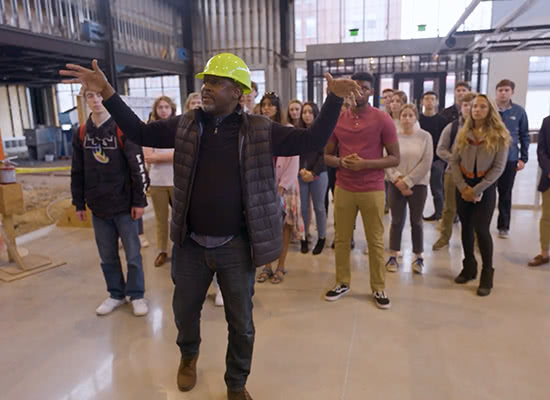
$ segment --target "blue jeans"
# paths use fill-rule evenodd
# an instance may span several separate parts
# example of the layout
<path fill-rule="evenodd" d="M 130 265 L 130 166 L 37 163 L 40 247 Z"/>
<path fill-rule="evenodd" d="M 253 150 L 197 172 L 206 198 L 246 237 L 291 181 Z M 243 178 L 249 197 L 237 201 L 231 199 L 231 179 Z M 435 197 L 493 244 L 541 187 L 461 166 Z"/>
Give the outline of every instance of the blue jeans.
<path fill-rule="evenodd" d="M 140 245 L 138 234 L 138 224 L 129 214 L 119 214 L 111 218 L 107 219 L 100 218 L 94 215 L 92 217 L 96 242 L 101 260 L 101 266 L 107 286 L 107 289 L 113 299 L 122 299 L 126 296 L 129 296 L 131 300 L 144 298 L 144 278 Z M 125 282 L 119 255 L 118 240 L 120 236 L 122 241 L 127 260 L 127 280 Z"/>
<path fill-rule="evenodd" d="M 430 187 L 432 194 L 434 206 L 434 213 L 437 218 L 441 218 L 443 209 L 444 201 L 443 178 L 446 166 L 446 163 L 442 160 L 435 160 L 432 165 L 431 169 L 430 182 Z"/>
<path fill-rule="evenodd" d="M 235 237 L 229 242 L 218 248 L 204 248 L 187 237 L 181 247 L 174 243 L 171 274 L 175 287 L 173 301 L 173 310 L 178 331 L 177 342 L 183 358 L 188 359 L 193 357 L 199 352 L 201 311 L 208 288 L 215 272 L 223 296 L 226 321 L 228 325 L 228 343 L 226 355 L 226 366 L 225 381 L 228 388 L 233 391 L 241 390 L 245 385 L 250 372 L 255 332 L 252 316 L 255 275 L 255 268 L 252 262 L 250 246 L 246 233 Z"/>
<path fill-rule="evenodd" d="M 315 180 L 309 183 L 304 183 L 300 176 L 298 179 L 300 190 L 301 211 L 306 229 L 309 225 L 310 220 L 309 209 L 309 199 L 311 194 L 311 196 L 315 213 L 318 233 L 318 238 L 322 239 L 326 238 L 326 227 L 327 213 L 325 209 L 325 196 L 327 192 L 328 182 L 328 176 L 327 172 L 322 172 Z"/>

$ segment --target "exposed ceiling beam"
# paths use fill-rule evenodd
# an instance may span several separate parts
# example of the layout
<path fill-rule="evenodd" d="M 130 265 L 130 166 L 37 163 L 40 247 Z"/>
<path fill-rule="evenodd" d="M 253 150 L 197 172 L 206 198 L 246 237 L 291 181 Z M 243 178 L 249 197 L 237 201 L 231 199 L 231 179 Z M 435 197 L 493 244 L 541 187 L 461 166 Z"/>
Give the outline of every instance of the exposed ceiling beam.
<path fill-rule="evenodd" d="M 550 31 L 544 31 L 533 34 L 530 38 L 528 38 L 532 40 L 542 38 L 547 38 L 550 33 Z M 525 42 L 517 46 L 513 51 L 517 51 L 521 50 L 526 47 L 529 46 L 529 42 Z"/>
<path fill-rule="evenodd" d="M 490 36 L 501 33 L 502 29 L 511 23 L 516 19 L 527 11 L 538 0 L 523 0 L 520 5 L 509 14 L 498 22 L 494 28 L 496 30 L 492 33 L 484 34 L 478 39 L 472 43 L 466 52 L 466 54 L 476 50 L 479 44 L 484 43 Z"/>
<path fill-rule="evenodd" d="M 448 33 L 445 38 L 442 39 L 437 50 L 436 50 L 434 54 L 437 54 L 443 50 L 445 46 L 445 43 L 456 31 L 466 20 L 476 8 L 482 0 L 472 0 L 472 1 L 458 20 Z"/>

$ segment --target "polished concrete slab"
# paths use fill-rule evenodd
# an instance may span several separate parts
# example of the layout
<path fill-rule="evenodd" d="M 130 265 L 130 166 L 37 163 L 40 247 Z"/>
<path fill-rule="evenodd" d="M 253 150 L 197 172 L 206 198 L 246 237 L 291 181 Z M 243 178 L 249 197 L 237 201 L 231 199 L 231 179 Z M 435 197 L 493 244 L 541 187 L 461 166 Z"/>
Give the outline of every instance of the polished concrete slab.
<path fill-rule="evenodd" d="M 378 310 L 372 303 L 368 282 L 368 258 L 362 253 L 365 243 L 360 223 L 356 233 L 357 247 L 352 253 L 352 293 L 334 304 L 322 300 L 323 293 L 334 284 L 334 252 L 328 248 L 319 256 L 300 254 L 296 244 L 290 250 L 286 280 L 278 286 L 267 283 L 256 285 L 255 306 L 256 339 L 253 366 L 248 387 L 255 400 L 298 399 L 333 400 L 391 399 L 402 400 L 447 399 L 544 400 L 550 398 L 548 370 L 550 363 L 550 266 L 530 270 L 525 264 L 538 250 L 538 210 L 514 210 L 510 240 L 495 237 L 495 289 L 487 299 L 475 296 L 476 283 L 458 286 L 451 281 L 462 265 L 458 225 L 449 248 L 433 253 L 430 246 L 437 238 L 436 224 L 425 223 L 426 273 L 422 276 L 411 275 L 410 234 L 404 233 L 402 270 L 387 276 L 387 290 L 394 307 L 389 311 Z M 201 352 L 198 384 L 192 392 L 180 393 L 174 383 L 179 356 L 175 341 L 176 332 L 171 309 L 172 286 L 168 265 L 154 269 L 154 245 L 143 250 L 147 291 L 151 311 L 145 318 L 135 318 L 128 304 L 107 317 L 97 317 L 93 311 L 106 295 L 91 229 L 54 229 L 48 236 L 25 245 L 28 249 L 67 261 L 67 265 L 15 282 L 0 284 L 0 399 L 5 400 L 71 400 L 106 399 L 165 400 L 220 400 L 226 398 L 223 377 L 227 331 L 223 310 L 215 307 L 210 297 L 203 307 Z M 530 163 L 528 169 L 519 175 L 515 195 L 519 203 L 533 203 L 535 163 Z M 145 232 L 153 243 L 155 222 L 148 219 Z"/>

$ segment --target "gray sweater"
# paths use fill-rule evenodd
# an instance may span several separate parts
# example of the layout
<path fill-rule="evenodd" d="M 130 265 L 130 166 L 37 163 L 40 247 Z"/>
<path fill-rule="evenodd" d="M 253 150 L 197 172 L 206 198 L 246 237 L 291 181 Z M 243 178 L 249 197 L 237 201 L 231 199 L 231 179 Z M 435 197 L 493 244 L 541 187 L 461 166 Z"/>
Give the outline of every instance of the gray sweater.
<path fill-rule="evenodd" d="M 508 158 L 508 146 L 501 145 L 498 151 L 489 151 L 484 144 L 474 144 L 475 140 L 472 132 L 469 130 L 468 135 L 469 143 L 459 152 L 457 146 L 454 146 L 452 156 L 450 161 L 453 180 L 460 191 L 464 190 L 468 185 L 465 180 L 465 176 L 473 180 L 476 176 L 482 180 L 472 188 L 475 195 L 480 195 L 483 191 L 496 182 L 503 172 Z"/>
<path fill-rule="evenodd" d="M 453 121 L 445 126 L 442 132 L 436 149 L 436 153 L 439 158 L 448 163 L 446 170 L 446 172 L 451 173 L 451 167 L 450 160 L 451 162 L 452 153 L 456 143 L 456 137 L 452 147 L 451 144 L 451 136 Z M 464 120 L 460 116 L 458 127 L 458 132 L 462 128 Z"/>
<path fill-rule="evenodd" d="M 393 182 L 402 176 L 409 189 L 416 185 L 428 185 L 430 180 L 430 174 L 433 157 L 433 146 L 431 134 L 426 131 L 416 127 L 415 132 L 410 135 L 405 134 L 400 131 L 397 133 L 400 151 L 400 162 L 398 166 L 393 168 L 389 168 L 385 170 L 387 180 Z"/>

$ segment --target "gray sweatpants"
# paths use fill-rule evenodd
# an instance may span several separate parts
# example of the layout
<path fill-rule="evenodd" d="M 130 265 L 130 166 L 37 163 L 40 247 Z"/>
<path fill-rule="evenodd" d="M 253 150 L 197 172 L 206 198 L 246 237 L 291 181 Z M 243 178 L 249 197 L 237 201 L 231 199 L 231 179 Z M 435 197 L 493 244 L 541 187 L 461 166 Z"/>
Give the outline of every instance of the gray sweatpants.
<path fill-rule="evenodd" d="M 402 234 L 407 214 L 407 203 L 410 210 L 410 220 L 413 249 L 414 254 L 418 254 L 423 252 L 423 222 L 422 217 L 427 195 L 427 185 L 417 185 L 412 187 L 413 195 L 405 197 L 401 193 L 393 184 L 389 184 L 389 199 L 391 214 L 390 241 L 390 249 L 394 251 L 400 251 Z"/>

